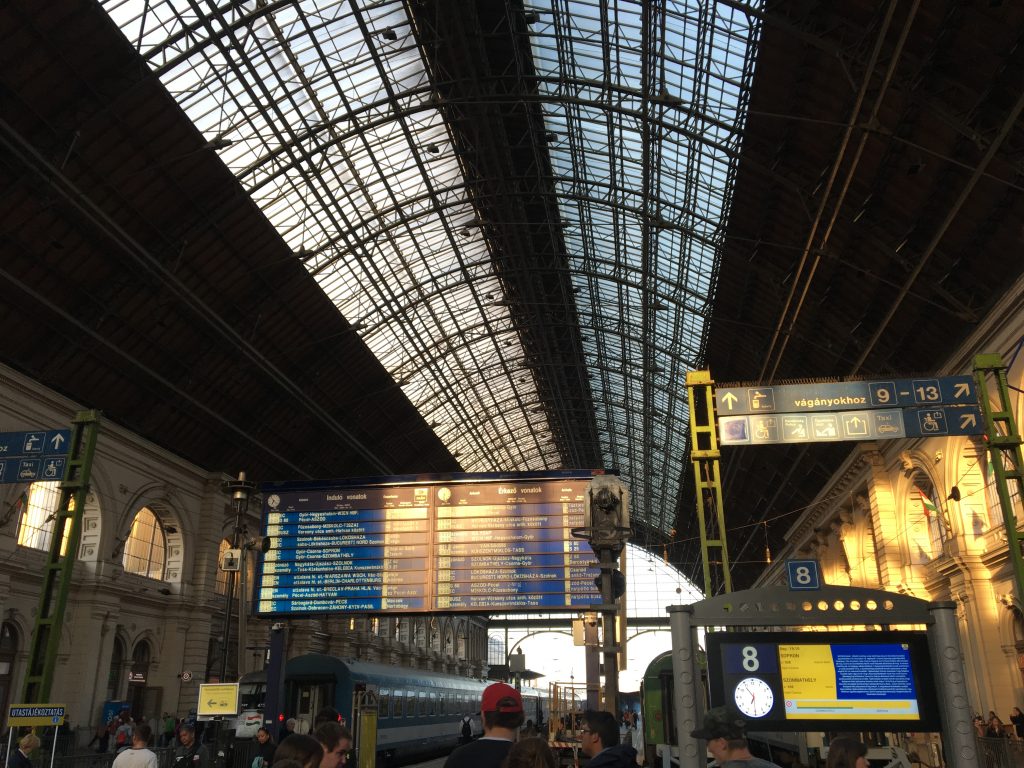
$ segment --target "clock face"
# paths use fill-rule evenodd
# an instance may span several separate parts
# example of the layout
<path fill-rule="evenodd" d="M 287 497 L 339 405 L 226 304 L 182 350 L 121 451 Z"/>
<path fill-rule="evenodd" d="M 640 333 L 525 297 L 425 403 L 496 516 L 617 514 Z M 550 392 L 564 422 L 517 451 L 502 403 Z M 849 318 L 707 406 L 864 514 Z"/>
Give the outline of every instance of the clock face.
<path fill-rule="evenodd" d="M 272 509 L 276 509 L 280 503 L 280 497 L 276 494 L 272 494 L 268 496 L 267 501 L 268 506 Z"/>
<path fill-rule="evenodd" d="M 763 680 L 751 677 L 744 679 L 737 683 L 734 689 L 734 702 L 741 713 L 749 717 L 758 718 L 765 716 L 771 711 L 774 701 L 774 695 L 769 685 Z"/>

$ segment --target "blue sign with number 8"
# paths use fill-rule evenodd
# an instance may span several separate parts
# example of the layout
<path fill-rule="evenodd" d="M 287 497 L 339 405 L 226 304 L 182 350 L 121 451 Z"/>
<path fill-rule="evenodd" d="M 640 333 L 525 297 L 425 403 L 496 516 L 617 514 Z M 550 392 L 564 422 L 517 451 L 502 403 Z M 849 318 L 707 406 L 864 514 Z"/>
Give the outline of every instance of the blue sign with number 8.
<path fill-rule="evenodd" d="M 819 590 L 822 583 L 820 566 L 817 560 L 786 560 L 789 588 L 796 591 Z"/>

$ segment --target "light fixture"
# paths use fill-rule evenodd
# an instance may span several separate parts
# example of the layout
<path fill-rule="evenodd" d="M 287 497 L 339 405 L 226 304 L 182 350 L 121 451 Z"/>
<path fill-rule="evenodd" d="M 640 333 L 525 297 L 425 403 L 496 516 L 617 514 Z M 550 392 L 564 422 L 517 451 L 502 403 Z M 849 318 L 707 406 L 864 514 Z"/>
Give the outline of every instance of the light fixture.
<path fill-rule="evenodd" d="M 958 486 L 955 485 L 951 487 L 949 497 L 948 495 L 947 499 L 948 500 L 959 502 L 961 499 L 961 494 Z"/>
<path fill-rule="evenodd" d="M 387 27 L 379 33 L 381 38 L 388 41 L 396 41 L 398 38 L 398 36 L 394 29 L 390 27 Z"/>

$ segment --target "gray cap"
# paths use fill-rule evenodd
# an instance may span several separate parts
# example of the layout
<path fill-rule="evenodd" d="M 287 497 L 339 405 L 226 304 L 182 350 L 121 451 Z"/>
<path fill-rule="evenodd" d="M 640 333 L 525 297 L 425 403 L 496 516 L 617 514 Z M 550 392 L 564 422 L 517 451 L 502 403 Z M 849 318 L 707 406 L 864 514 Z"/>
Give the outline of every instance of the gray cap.
<path fill-rule="evenodd" d="M 745 721 L 732 715 L 726 707 L 722 706 L 708 710 L 704 717 L 703 727 L 690 732 L 691 737 L 699 739 L 710 740 L 719 738 L 734 739 L 740 739 L 745 738 Z"/>

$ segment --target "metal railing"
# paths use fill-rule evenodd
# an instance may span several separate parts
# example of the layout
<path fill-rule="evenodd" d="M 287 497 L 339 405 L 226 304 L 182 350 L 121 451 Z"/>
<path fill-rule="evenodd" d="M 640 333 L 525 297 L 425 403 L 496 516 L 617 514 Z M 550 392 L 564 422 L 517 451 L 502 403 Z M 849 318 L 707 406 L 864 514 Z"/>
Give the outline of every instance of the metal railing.
<path fill-rule="evenodd" d="M 978 752 L 978 760 L 980 768 L 1024 768 L 1024 741 L 1011 738 L 977 738 Z"/>

